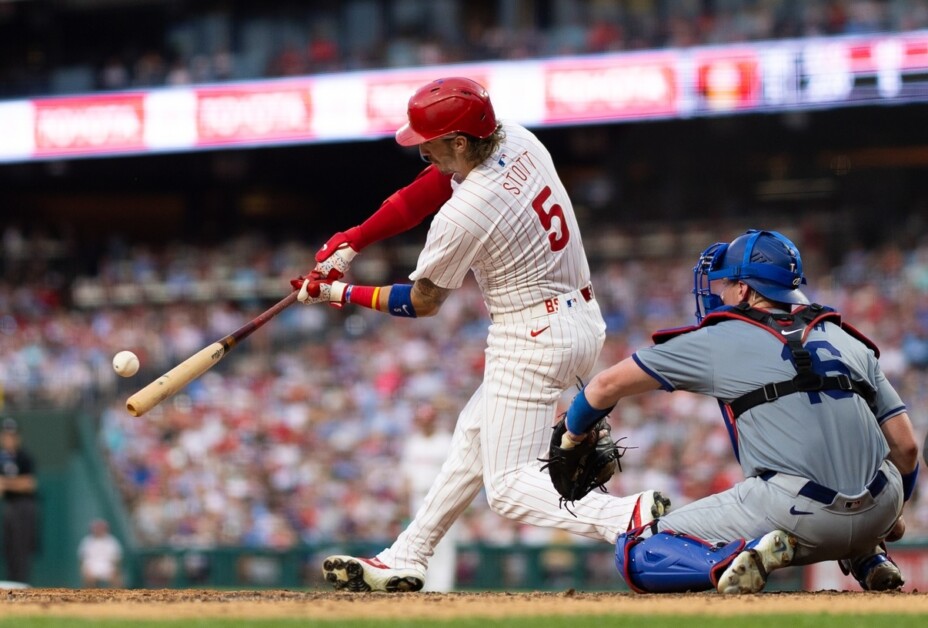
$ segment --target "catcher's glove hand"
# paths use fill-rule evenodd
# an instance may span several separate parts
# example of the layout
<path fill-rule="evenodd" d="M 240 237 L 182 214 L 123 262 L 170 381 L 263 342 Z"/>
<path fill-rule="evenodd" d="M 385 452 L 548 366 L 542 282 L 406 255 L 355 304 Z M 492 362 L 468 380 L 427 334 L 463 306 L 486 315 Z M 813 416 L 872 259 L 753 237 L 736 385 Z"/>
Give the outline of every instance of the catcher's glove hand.
<path fill-rule="evenodd" d="M 617 471 L 621 471 L 620 459 L 624 452 L 611 437 L 611 428 L 605 417 L 599 420 L 587 434 L 583 441 L 575 444 L 567 437 L 566 415 L 554 427 L 549 449 L 549 458 L 539 460 L 545 463 L 541 470 L 547 469 L 553 485 L 561 497 L 560 502 L 562 506 L 581 499 L 597 487 L 603 492 L 607 492 L 605 485 Z"/>

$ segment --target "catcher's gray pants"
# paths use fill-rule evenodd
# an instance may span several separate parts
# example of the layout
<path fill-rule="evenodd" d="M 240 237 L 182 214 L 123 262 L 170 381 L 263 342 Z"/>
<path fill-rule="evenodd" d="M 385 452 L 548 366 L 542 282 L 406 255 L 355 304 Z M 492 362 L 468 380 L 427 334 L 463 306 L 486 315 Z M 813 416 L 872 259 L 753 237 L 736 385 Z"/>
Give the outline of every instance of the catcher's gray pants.
<path fill-rule="evenodd" d="M 903 493 L 900 472 L 889 462 L 885 460 L 880 469 L 886 477 L 870 483 L 871 489 L 854 496 L 838 494 L 828 503 L 823 503 L 821 491 L 803 490 L 810 480 L 784 474 L 776 474 L 766 480 L 759 477 L 748 478 L 726 491 L 698 500 L 671 512 L 659 520 L 658 529 L 688 534 L 712 543 L 727 542 L 740 538 L 751 540 L 775 529 L 781 529 L 795 536 L 799 544 L 793 561 L 794 565 L 871 555 L 893 527 L 902 511 Z"/>

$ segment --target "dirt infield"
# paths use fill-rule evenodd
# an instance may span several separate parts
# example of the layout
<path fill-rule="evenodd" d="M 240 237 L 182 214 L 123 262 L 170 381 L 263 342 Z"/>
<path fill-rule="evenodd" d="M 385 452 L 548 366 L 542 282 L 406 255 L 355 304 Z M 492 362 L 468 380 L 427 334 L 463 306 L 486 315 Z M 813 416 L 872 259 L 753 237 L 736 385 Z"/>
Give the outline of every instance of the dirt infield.
<path fill-rule="evenodd" d="M 391 618 L 448 619 L 462 617 L 485 617 L 492 618 L 539 615 L 619 614 L 712 615 L 801 613 L 849 613 L 856 614 L 887 613 L 928 614 L 928 593 L 849 593 L 845 592 L 771 593 L 728 597 L 713 593 L 658 595 L 639 595 L 628 593 L 579 593 L 568 590 L 562 593 L 456 593 L 361 594 L 276 590 L 264 591 L 28 589 L 0 591 L 0 615 L 10 616 L 148 619 L 211 617 L 222 618 L 291 618 L 324 617 L 328 619 Z"/>

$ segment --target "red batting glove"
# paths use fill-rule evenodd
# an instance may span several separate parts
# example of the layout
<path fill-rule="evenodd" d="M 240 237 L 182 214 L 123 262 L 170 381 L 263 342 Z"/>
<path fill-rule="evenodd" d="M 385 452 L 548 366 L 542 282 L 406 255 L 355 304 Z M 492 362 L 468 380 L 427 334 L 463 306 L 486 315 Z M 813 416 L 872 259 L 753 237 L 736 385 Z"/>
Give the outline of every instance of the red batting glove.
<path fill-rule="evenodd" d="M 292 291 L 297 291 L 301 289 L 303 284 L 307 277 L 301 276 L 288 280 L 292 288 Z"/>
<path fill-rule="evenodd" d="M 343 307 L 346 299 L 348 284 L 340 281 L 334 281 L 330 279 L 313 279 L 311 274 L 310 278 L 304 279 L 299 291 L 297 299 L 302 303 L 309 304 L 325 302 L 334 307 L 339 308 Z"/>
<path fill-rule="evenodd" d="M 339 232 L 333 235 L 315 254 L 316 266 L 314 270 L 321 278 L 332 280 L 341 279 L 348 270 L 351 262 L 358 252 L 352 245 L 352 235 L 358 227 L 354 227 L 346 232 Z"/>
<path fill-rule="evenodd" d="M 305 276 L 302 275 L 296 278 L 290 279 L 289 282 L 293 291 L 298 291 L 302 288 L 304 281 L 308 280 L 311 281 L 321 281 L 327 279 L 315 271 L 312 271 Z"/>
<path fill-rule="evenodd" d="M 319 263 L 323 262 L 331 256 L 338 249 L 345 246 L 351 247 L 348 232 L 336 232 L 315 254 L 315 261 Z"/>

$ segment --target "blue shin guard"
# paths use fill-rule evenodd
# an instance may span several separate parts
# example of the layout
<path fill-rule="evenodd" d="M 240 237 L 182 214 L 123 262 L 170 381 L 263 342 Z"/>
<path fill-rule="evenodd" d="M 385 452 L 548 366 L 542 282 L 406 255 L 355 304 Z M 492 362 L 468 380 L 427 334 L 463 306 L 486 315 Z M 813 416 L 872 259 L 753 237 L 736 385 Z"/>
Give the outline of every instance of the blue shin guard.
<path fill-rule="evenodd" d="M 696 538 L 670 532 L 661 532 L 644 539 L 639 536 L 643 527 L 618 536 L 616 547 L 616 568 L 631 590 L 642 593 L 647 592 L 652 593 L 701 591 L 715 588 L 718 576 L 745 546 L 745 541 L 740 539 L 721 546 L 713 545 Z"/>

